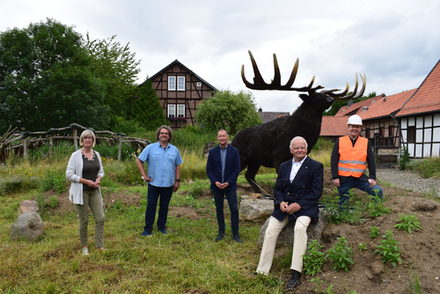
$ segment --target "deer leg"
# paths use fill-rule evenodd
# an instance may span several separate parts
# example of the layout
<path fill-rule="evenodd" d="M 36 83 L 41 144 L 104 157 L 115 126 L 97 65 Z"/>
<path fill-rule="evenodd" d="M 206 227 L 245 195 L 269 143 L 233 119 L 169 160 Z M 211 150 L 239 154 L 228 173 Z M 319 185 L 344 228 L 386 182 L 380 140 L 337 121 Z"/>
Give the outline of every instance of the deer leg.
<path fill-rule="evenodd" d="M 247 181 L 251 186 L 254 192 L 259 193 L 263 193 L 259 187 L 256 183 L 255 178 L 255 176 L 259 170 L 260 164 L 254 163 L 248 163 L 247 172 L 246 170 L 245 177 Z"/>

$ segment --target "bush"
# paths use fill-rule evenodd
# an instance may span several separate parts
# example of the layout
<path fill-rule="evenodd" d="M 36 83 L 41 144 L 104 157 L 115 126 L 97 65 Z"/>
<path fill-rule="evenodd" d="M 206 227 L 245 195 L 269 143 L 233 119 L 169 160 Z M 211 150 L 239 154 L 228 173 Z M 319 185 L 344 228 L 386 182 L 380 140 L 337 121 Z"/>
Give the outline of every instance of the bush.
<path fill-rule="evenodd" d="M 399 217 L 398 222 L 395 226 L 393 227 L 399 230 L 405 231 L 409 233 L 413 233 L 411 232 L 416 231 L 422 230 L 422 227 L 420 222 L 416 215 L 406 215 Z"/>
<path fill-rule="evenodd" d="M 411 163 L 412 164 L 408 165 L 408 168 L 416 171 L 421 177 L 428 178 L 433 177 L 440 178 L 440 157 L 434 157 L 432 158 L 428 158 L 423 160 L 411 162 Z"/>
<path fill-rule="evenodd" d="M 405 146 L 404 149 L 401 150 L 401 153 L 399 159 L 399 169 L 403 170 L 407 169 L 410 157 L 409 154 L 408 150 Z"/>
<path fill-rule="evenodd" d="M 15 193 L 26 190 L 31 189 L 37 188 L 38 186 L 38 179 L 35 177 L 13 176 L 8 177 L 0 178 L 0 195 L 5 195 Z"/>
<path fill-rule="evenodd" d="M 400 255 L 400 250 L 398 246 L 398 242 L 393 238 L 393 235 L 391 231 L 386 231 L 383 237 L 384 239 L 380 241 L 380 243 L 377 247 L 375 253 L 380 255 L 382 259 L 383 262 L 392 266 L 392 267 L 396 267 L 397 265 L 402 263 L 402 261 Z"/>
<path fill-rule="evenodd" d="M 322 266 L 325 261 L 325 253 L 321 251 L 324 247 L 316 240 L 312 240 L 308 245 L 307 251 L 306 252 L 303 258 L 304 266 L 304 273 L 307 275 L 315 275 L 321 271 Z"/>
<path fill-rule="evenodd" d="M 327 258 L 331 261 L 333 265 L 333 269 L 338 270 L 342 270 L 348 272 L 351 265 L 354 263 L 352 255 L 353 255 L 352 249 L 349 244 L 345 237 L 339 237 L 334 245 L 327 252 Z"/>
<path fill-rule="evenodd" d="M 39 210 L 43 212 L 47 211 L 49 209 L 53 209 L 59 206 L 59 201 L 57 196 L 50 196 L 46 199 L 45 195 L 43 194 L 39 194 L 36 199 L 36 202 L 37 200 Z"/>
<path fill-rule="evenodd" d="M 49 171 L 45 176 L 43 179 L 41 187 L 42 191 L 53 191 L 59 194 L 63 193 L 67 191 L 67 183 L 65 179 L 65 174 L 60 172 L 53 171 Z"/>

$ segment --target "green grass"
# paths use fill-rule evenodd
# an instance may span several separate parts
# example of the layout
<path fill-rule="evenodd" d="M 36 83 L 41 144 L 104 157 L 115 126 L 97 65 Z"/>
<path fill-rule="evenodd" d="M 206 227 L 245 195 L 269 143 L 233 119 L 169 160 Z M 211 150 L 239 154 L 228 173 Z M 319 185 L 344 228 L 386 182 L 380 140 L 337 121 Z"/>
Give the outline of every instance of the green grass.
<path fill-rule="evenodd" d="M 190 185 L 184 182 L 180 191 L 172 196 L 171 206 L 179 206 L 196 211 L 200 217 L 196 219 L 185 217 L 169 216 L 168 223 L 170 234 L 165 236 L 155 232 L 151 238 L 140 237 L 143 226 L 144 218 L 146 187 L 139 185 L 127 186 L 103 187 L 104 199 L 111 193 L 124 194 L 127 198 L 131 195 L 141 195 L 139 205 L 125 205 L 120 200 L 106 206 L 105 243 L 107 251 L 99 252 L 95 249 L 93 240 L 94 224 L 92 217 L 89 226 L 89 247 L 91 254 L 86 257 L 80 255 L 77 218 L 74 209 L 59 213 L 55 200 L 48 198 L 47 208 L 40 212 L 45 224 L 46 230 L 42 239 L 38 242 L 12 241 L 9 236 L 9 227 L 15 219 L 18 205 L 23 199 L 36 199 L 41 193 L 37 188 L 27 192 L 2 196 L 0 228 L 0 276 L 0 293 L 281 293 L 285 283 L 280 280 L 283 273 L 281 269 L 274 268 L 271 276 L 263 278 L 252 276 L 258 261 L 259 249 L 255 246 L 259 234 L 260 224 L 243 222 L 240 229 L 243 243 L 239 244 L 231 241 L 229 221 L 227 217 L 227 236 L 223 242 L 213 242 L 217 232 L 214 204 L 209 197 L 194 198 L 191 194 L 194 184 L 199 187 L 208 187 L 208 180 L 196 180 Z M 54 194 L 66 198 L 63 194 Z"/>
<path fill-rule="evenodd" d="M 416 171 L 421 177 L 427 178 L 431 178 L 440 179 L 440 157 L 431 157 L 433 158 L 429 158 L 421 160 L 416 160 L 410 161 L 410 162 L 407 166 L 408 169 Z"/>

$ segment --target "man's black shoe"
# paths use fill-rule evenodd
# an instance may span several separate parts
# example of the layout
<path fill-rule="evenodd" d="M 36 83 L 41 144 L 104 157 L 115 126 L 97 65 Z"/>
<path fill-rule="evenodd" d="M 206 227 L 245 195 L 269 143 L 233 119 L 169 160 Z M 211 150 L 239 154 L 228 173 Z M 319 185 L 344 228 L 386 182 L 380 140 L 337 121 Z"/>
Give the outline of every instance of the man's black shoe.
<path fill-rule="evenodd" d="M 292 270 L 292 274 L 290 279 L 289 280 L 286 285 L 286 290 L 291 290 L 298 286 L 300 283 L 301 273 L 295 270 Z"/>
<path fill-rule="evenodd" d="M 219 241 L 223 239 L 224 237 L 224 233 L 219 233 L 216 238 L 215 241 Z"/>
<path fill-rule="evenodd" d="M 242 241 L 239 236 L 240 235 L 234 235 L 233 238 L 234 241 L 238 243 L 242 243 Z"/>

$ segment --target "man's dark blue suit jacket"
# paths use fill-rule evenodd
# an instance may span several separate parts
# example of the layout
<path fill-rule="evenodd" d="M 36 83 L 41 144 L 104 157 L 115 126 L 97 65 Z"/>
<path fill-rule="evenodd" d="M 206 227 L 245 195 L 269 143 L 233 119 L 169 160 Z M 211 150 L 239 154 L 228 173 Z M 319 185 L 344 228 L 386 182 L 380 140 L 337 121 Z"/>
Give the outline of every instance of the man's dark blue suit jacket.
<path fill-rule="evenodd" d="M 275 209 L 271 215 L 281 221 L 287 216 L 289 216 L 289 221 L 295 219 L 300 216 L 308 216 L 312 218 L 312 221 L 317 221 L 319 212 L 318 202 L 322 194 L 323 188 L 323 164 L 308 157 L 307 156 L 291 184 L 289 179 L 292 166 L 292 159 L 282 163 L 279 168 L 278 175 L 274 189 L 275 199 Z M 290 203 L 296 202 L 301 206 L 300 210 L 291 215 L 280 210 L 280 203 L 283 201 Z"/>
<path fill-rule="evenodd" d="M 209 151 L 207 162 L 206 171 L 209 178 L 211 182 L 211 189 L 219 191 L 224 191 L 230 189 L 236 189 L 236 184 L 237 178 L 240 172 L 240 160 L 239 153 L 238 149 L 228 144 L 225 163 L 224 177 L 224 181 L 222 181 L 222 170 L 220 150 L 219 146 L 215 147 Z M 224 190 L 219 190 L 215 185 L 216 180 L 221 183 L 228 182 L 229 186 Z"/>

